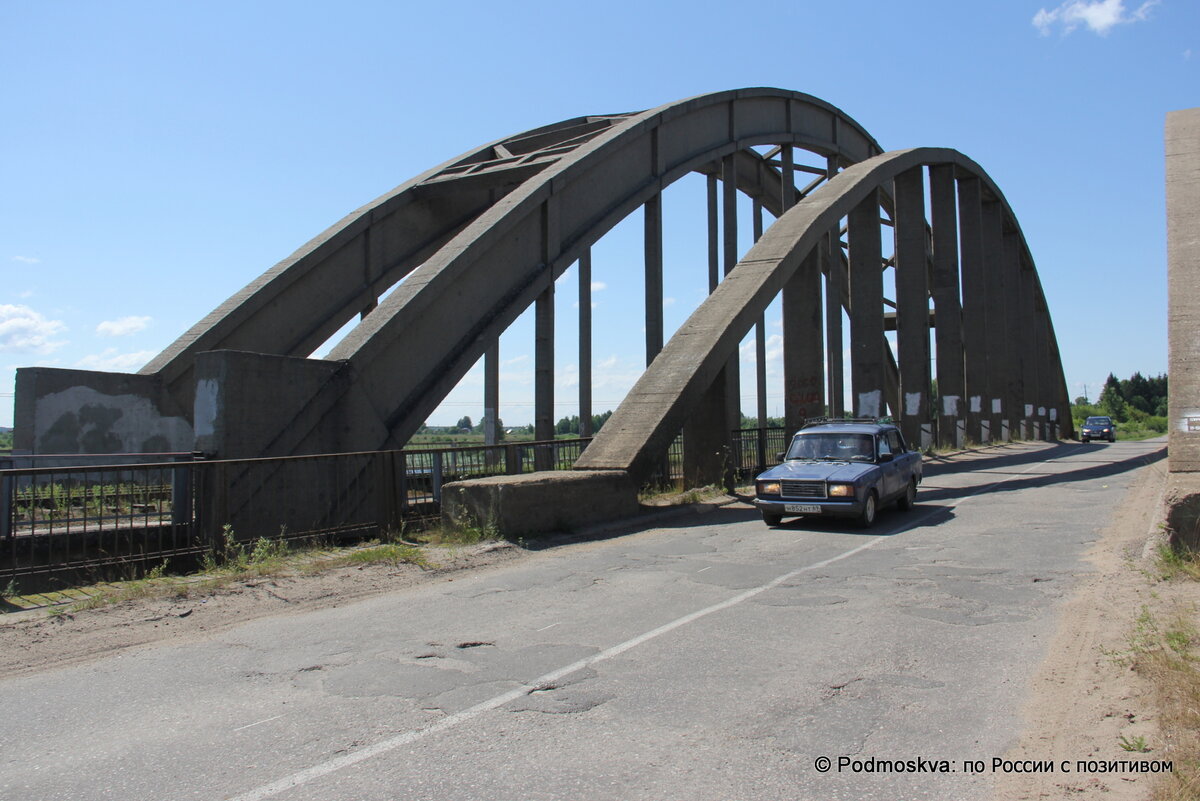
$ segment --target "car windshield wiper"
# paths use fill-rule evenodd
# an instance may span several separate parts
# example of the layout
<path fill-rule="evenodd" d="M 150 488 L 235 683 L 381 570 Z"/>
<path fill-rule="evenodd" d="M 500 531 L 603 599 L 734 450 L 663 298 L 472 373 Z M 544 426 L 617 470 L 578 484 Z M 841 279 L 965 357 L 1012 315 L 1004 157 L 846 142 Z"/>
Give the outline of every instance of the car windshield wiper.
<path fill-rule="evenodd" d="M 828 455 L 819 457 L 819 461 L 849 461 L 848 457 L 836 456 L 830 456 Z"/>

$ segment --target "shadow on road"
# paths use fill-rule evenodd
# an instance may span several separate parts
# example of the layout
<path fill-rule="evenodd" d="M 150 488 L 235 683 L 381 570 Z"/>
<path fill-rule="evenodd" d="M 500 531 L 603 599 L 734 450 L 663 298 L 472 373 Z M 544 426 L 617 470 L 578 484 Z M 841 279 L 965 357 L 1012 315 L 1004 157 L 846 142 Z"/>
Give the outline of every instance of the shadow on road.
<path fill-rule="evenodd" d="M 858 528 L 853 521 L 838 518 L 800 517 L 787 519 L 777 528 L 780 532 L 823 531 L 872 537 L 893 535 L 907 530 L 914 522 L 922 527 L 942 525 L 955 517 L 953 508 L 931 509 L 930 502 L 960 499 L 982 492 L 1009 492 L 1022 489 L 1091 480 L 1121 474 L 1164 459 L 1168 453 L 1165 443 L 1152 452 L 1133 455 L 1117 460 L 1049 473 L 1035 473 L 1019 478 L 1008 478 L 1013 474 L 997 472 L 1021 466 L 1060 462 L 1094 448 L 1097 456 L 1107 453 L 1107 447 L 1060 442 L 1048 448 L 1008 451 L 1003 447 L 993 450 L 973 452 L 948 459 L 926 458 L 923 472 L 926 479 L 965 473 L 977 474 L 980 480 L 956 487 L 922 487 L 912 512 L 899 512 L 892 506 L 882 510 L 875 526 L 867 529 Z M 754 495 L 737 493 L 732 498 L 747 505 L 718 505 L 701 503 L 672 508 L 645 509 L 642 516 L 579 531 L 532 538 L 519 543 L 528 550 L 542 550 L 574 543 L 612 539 L 652 528 L 674 530 L 761 520 L 760 512 L 748 506 Z"/>
<path fill-rule="evenodd" d="M 1070 443 L 1058 443 L 1050 448 L 943 462 L 933 461 L 926 464 L 924 472 L 925 479 L 935 479 L 941 476 L 967 472 L 980 475 L 981 481 L 955 487 L 923 488 L 918 495 L 920 501 L 951 500 L 966 497 L 984 490 L 991 492 L 1010 492 L 1030 488 L 1084 481 L 1112 476 L 1138 469 L 1166 458 L 1167 449 L 1165 444 L 1150 453 L 1141 453 L 1116 460 L 1073 469 L 1043 473 L 1034 473 L 1022 478 L 1006 478 L 995 470 L 1042 463 L 1053 463 L 1082 453 L 1094 447 Z M 1096 448 L 1096 454 L 1107 453 L 1107 449 Z"/>

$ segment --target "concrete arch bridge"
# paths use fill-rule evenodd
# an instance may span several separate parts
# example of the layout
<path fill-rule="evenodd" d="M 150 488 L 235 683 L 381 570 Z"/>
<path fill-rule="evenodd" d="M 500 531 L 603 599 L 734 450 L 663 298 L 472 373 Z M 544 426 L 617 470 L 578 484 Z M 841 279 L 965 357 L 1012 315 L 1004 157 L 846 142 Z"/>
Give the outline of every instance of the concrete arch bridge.
<path fill-rule="evenodd" d="M 28 367 L 17 372 L 16 447 L 36 453 L 200 450 L 228 458 L 401 448 L 474 364 L 483 358 L 485 422 L 493 436 L 499 402 L 499 335 L 530 306 L 535 308 L 535 430 L 539 439 L 553 437 L 555 280 L 574 263 L 579 267 L 580 418 L 586 430 L 591 414 L 591 247 L 634 211 L 643 210 L 646 371 L 576 464 L 579 482 L 595 474 L 626 489 L 649 477 L 670 442 L 683 431 L 687 478 L 705 484 L 721 474 L 719 454 L 741 416 L 737 345 L 757 327 L 759 415 L 765 417 L 762 317 L 770 302 L 782 295 L 785 414 L 789 427 L 820 413 L 894 416 L 912 442 L 946 444 L 1071 433 L 1067 392 L 1046 300 L 1018 222 L 1000 191 L 978 165 L 954 150 L 927 147 L 886 153 L 865 130 L 836 107 L 802 93 L 759 87 L 704 95 L 641 112 L 572 119 L 490 143 L 430 170 L 343 218 L 213 311 L 135 375 Z M 663 189 L 692 172 L 707 176 L 708 296 L 667 342 L 663 326 Z M 738 192 L 752 198 L 755 245 L 738 258 Z M 309 358 L 319 346 L 357 317 L 358 322 L 324 359 Z M 848 401 L 841 355 L 847 341 L 851 352 Z M 764 211 L 776 220 L 764 230 Z"/>

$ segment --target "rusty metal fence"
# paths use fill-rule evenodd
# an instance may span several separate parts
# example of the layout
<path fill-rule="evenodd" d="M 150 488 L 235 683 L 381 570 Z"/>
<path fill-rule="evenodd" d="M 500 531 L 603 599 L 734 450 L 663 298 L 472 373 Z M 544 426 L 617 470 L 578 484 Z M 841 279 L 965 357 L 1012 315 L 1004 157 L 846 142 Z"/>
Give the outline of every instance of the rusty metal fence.
<path fill-rule="evenodd" d="M 174 569 L 182 569 L 224 543 L 227 530 L 239 541 L 327 538 L 332 541 L 373 537 L 439 514 L 442 485 L 453 480 L 571 468 L 590 439 L 504 443 L 500 445 L 211 461 L 188 454 L 163 454 L 160 461 L 140 464 L 126 463 L 48 466 L 13 466 L 12 460 L 0 463 L 0 592 L 43 590 L 100 580 L 135 577 L 168 559 Z M 744 475 L 771 463 L 785 441 L 782 431 L 766 429 L 734 432 L 734 460 Z M 682 442 L 676 438 L 665 460 L 666 479 L 677 480 L 682 476 Z"/>

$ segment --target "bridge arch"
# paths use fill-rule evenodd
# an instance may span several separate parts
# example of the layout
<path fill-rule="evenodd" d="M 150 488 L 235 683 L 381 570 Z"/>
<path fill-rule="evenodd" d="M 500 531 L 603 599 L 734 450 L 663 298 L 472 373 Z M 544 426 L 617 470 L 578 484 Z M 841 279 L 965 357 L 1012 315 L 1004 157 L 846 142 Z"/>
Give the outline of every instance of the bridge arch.
<path fill-rule="evenodd" d="M 968 312 L 961 326 L 955 324 L 952 295 L 938 311 L 939 323 L 962 345 L 965 365 L 983 361 L 982 377 L 963 390 L 963 372 L 945 371 L 938 378 L 956 383 L 943 387 L 943 418 L 971 417 L 977 433 L 981 424 L 1025 429 L 1037 423 L 1038 407 L 1046 420 L 1059 419 L 1069 427 L 1068 401 L 1052 325 L 1033 262 L 1012 210 L 998 188 L 978 165 L 953 149 L 921 148 L 885 153 L 848 168 L 778 219 L 665 346 L 575 465 L 578 469 L 627 471 L 638 481 L 650 476 L 665 449 L 690 419 L 712 420 L 703 407 L 727 400 L 716 383 L 740 342 L 771 301 L 803 270 L 809 270 L 809 287 L 819 267 L 816 255 L 826 235 L 848 217 L 852 333 L 854 414 L 874 416 L 884 411 L 879 401 L 886 393 L 879 246 L 879 193 L 895 191 L 898 349 L 919 351 L 929 340 L 928 273 L 921 169 L 935 170 L 934 191 L 945 193 L 949 175 L 962 184 L 959 194 L 963 218 L 969 218 L 975 202 L 980 228 L 963 225 L 964 248 L 991 250 L 995 257 L 966 263 L 975 295 L 964 294 Z M 933 378 L 927 361 L 902 362 L 901 386 L 911 414 L 894 407 L 897 418 L 915 417 Z M 715 443 L 710 436 L 699 449 L 710 451 Z M 1000 294 L 986 298 L 987 288 L 999 287 Z M 707 427 L 720 437 L 723 429 Z"/>
<path fill-rule="evenodd" d="M 86 380 L 85 402 L 93 406 L 118 392 L 141 409 L 148 394 L 176 432 L 191 426 L 192 442 L 173 442 L 174 450 L 199 449 L 230 457 L 399 448 L 516 317 L 532 305 L 539 310 L 537 434 L 548 439 L 553 433 L 552 351 L 543 346 L 552 323 L 554 280 L 613 226 L 639 208 L 646 208 L 647 306 L 659 305 L 658 340 L 648 313 L 647 356 L 655 362 L 579 465 L 616 466 L 641 475 L 674 424 L 691 419 L 693 450 L 704 428 L 728 431 L 738 414 L 737 400 L 717 404 L 712 352 L 726 353 L 732 332 L 718 339 L 676 397 L 640 443 L 631 430 L 674 356 L 661 352 L 661 192 L 692 171 L 709 176 L 710 286 L 725 298 L 742 289 L 769 242 L 782 248 L 778 221 L 737 268 L 737 191 L 777 218 L 802 218 L 834 185 L 850 186 L 839 173 L 871 162 L 873 205 L 838 199 L 816 221 L 826 229 L 802 232 L 801 270 L 791 256 L 726 323 L 744 334 L 746 320 L 761 314 L 768 287 L 783 293 L 789 426 L 825 407 L 842 412 L 841 310 L 850 314 L 852 347 L 879 356 L 869 369 L 871 389 L 855 367 L 853 411 L 893 411 L 914 441 L 934 418 L 943 440 L 987 438 L 1018 424 L 1012 411 L 1025 402 L 1013 386 L 993 393 L 985 380 L 996 337 L 987 336 L 985 300 L 1006 265 L 1020 264 L 1015 282 L 1038 309 L 1034 331 L 1058 363 L 1048 313 L 1015 217 L 990 179 L 958 154 L 929 167 L 932 220 L 927 224 L 920 180 L 886 172 L 896 161 L 857 123 L 829 103 L 794 91 L 760 88 L 713 93 L 637 113 L 580 117 L 492 142 L 429 170 L 342 219 L 218 307 L 134 376 Z M 900 334 L 897 354 L 885 344 L 884 299 L 854 305 L 855 281 L 873 271 L 854 268 L 855 259 L 880 269 L 919 261 L 934 278 L 897 299 L 894 323 L 925 334 Z M 25 448 L 38 452 L 37 432 L 65 430 L 54 417 L 77 370 L 47 383 L 56 403 L 38 418 L 36 393 L 18 373 L 17 414 Z M 937 353 L 967 352 L 968 359 L 938 359 L 942 408 L 933 414 L 920 375 L 928 375 L 930 315 L 936 313 Z M 892 262 L 852 241 L 873 226 L 876 251 L 881 210 L 898 232 Z M 360 321 L 324 359 L 305 358 L 358 315 Z M 716 292 L 673 337 L 696 340 L 695 321 L 709 321 Z M 721 183 L 725 241 L 714 245 L 717 183 Z M 1034 410 L 1057 409 L 1065 426 L 1070 417 L 1040 385 Z M 828 370 L 818 346 L 790 346 L 827 334 Z M 795 161 L 797 148 L 825 161 L 817 168 Z M 654 298 L 651 263 L 658 259 L 659 295 Z M 941 369 L 955 360 L 974 377 Z M 816 174 L 806 187 L 795 180 L 804 171 Z M 857 401 L 876 392 L 874 407 Z M 843 218 L 851 241 L 841 243 Z M 719 382 L 727 395 L 736 379 Z"/>

